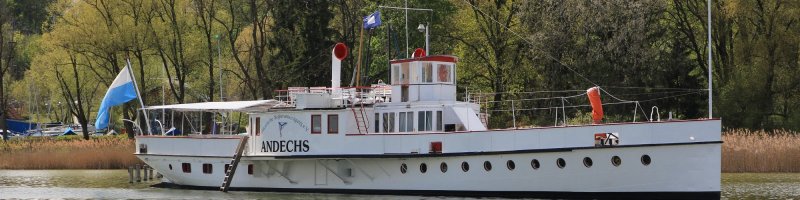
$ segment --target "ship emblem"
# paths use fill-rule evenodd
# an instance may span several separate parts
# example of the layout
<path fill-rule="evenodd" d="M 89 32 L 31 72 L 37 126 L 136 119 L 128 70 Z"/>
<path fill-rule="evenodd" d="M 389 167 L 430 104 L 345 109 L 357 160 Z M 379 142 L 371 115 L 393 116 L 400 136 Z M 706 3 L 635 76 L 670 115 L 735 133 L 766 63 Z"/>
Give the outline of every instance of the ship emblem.
<path fill-rule="evenodd" d="M 279 128 L 279 136 L 282 137 L 282 130 L 284 129 L 285 125 L 289 124 L 286 122 L 278 122 Z"/>

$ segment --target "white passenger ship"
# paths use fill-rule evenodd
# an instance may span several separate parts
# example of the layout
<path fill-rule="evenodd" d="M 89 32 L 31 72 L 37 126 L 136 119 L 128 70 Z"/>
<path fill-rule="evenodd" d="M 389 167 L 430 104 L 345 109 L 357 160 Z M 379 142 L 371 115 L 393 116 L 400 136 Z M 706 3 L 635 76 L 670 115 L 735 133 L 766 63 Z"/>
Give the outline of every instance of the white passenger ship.
<path fill-rule="evenodd" d="M 274 100 L 198 103 L 147 107 L 148 110 L 161 110 L 211 112 L 244 112 L 250 117 L 246 133 L 209 135 L 193 134 L 186 136 L 145 135 L 136 137 L 136 156 L 161 173 L 170 185 L 187 188 L 261 191 L 375 194 L 500 197 L 646 199 L 655 198 L 720 198 L 721 120 L 714 119 L 679 120 L 499 129 L 487 129 L 485 116 L 478 104 L 468 101 L 458 101 L 456 97 L 456 70 L 458 59 L 452 56 L 425 56 L 391 61 L 392 77 L 388 85 L 377 85 L 367 88 L 343 88 L 339 86 L 340 62 L 345 57 L 341 51 L 344 46 L 337 45 L 332 54 L 332 86 L 328 88 L 289 88 L 286 97 Z"/>

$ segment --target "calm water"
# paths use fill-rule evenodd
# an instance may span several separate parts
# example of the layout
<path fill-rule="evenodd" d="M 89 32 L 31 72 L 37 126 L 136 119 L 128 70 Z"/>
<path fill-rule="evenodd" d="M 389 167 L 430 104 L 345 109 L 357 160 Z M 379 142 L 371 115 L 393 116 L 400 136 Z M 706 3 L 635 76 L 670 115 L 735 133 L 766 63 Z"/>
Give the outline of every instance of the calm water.
<path fill-rule="evenodd" d="M 236 192 L 224 193 L 216 191 L 185 190 L 154 188 L 148 187 L 156 181 L 132 184 L 127 182 L 128 178 L 127 171 L 123 170 L 0 170 L 0 199 L 16 198 L 55 199 L 86 199 L 90 198 L 129 199 L 335 199 L 349 200 L 356 199 L 450 199 L 445 197 L 386 196 L 322 194 L 268 193 L 260 192 Z M 768 174 L 723 174 L 722 183 L 722 192 L 723 198 L 730 199 L 800 199 L 800 173 L 772 173 Z"/>

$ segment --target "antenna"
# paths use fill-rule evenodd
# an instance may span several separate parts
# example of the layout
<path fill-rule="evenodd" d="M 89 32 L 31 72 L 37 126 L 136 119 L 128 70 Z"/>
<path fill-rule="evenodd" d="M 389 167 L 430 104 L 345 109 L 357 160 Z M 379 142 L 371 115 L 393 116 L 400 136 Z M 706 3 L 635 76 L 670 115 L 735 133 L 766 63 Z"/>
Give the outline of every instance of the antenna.
<path fill-rule="evenodd" d="M 713 97 L 712 93 L 713 89 L 712 80 L 713 79 L 712 74 L 712 40 L 711 33 L 712 29 L 711 24 L 711 0 L 707 0 L 707 23 L 708 42 L 707 40 L 708 46 L 708 108 L 709 118 L 713 118 L 712 112 L 713 102 Z"/>

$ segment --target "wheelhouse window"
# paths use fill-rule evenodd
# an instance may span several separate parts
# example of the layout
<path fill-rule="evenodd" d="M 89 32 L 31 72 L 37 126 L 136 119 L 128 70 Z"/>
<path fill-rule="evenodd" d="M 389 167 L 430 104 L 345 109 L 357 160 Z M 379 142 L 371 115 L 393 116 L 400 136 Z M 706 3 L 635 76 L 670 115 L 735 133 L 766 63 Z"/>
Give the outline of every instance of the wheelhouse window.
<path fill-rule="evenodd" d="M 419 111 L 418 113 L 419 117 L 418 126 L 418 131 L 431 131 L 432 129 L 432 111 Z"/>
<path fill-rule="evenodd" d="M 191 173 L 191 164 L 189 163 L 182 163 L 182 171 L 185 173 Z"/>
<path fill-rule="evenodd" d="M 322 129 L 322 127 L 321 123 L 322 123 L 321 119 L 321 115 L 312 115 L 311 118 L 311 127 L 312 125 L 311 133 L 314 134 L 320 134 Z"/>
<path fill-rule="evenodd" d="M 213 168 L 212 164 L 205 163 L 204 165 L 203 163 L 203 173 L 206 174 L 211 174 L 213 172 Z"/>
<path fill-rule="evenodd" d="M 439 64 L 437 67 L 438 75 L 437 73 L 438 82 L 445 83 L 452 83 L 451 70 L 452 66 L 451 65 L 443 64 Z"/>
<path fill-rule="evenodd" d="M 422 69 L 422 78 L 421 82 L 425 83 L 429 83 L 433 82 L 433 64 L 431 63 L 424 63 Z"/>
<path fill-rule="evenodd" d="M 330 115 L 328 115 L 328 134 L 337 134 L 339 131 L 339 126 L 338 115 L 334 114 Z"/>

